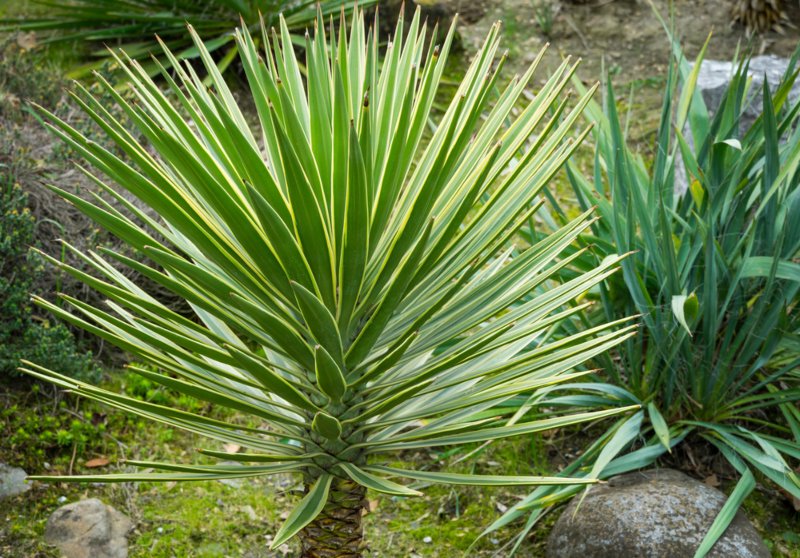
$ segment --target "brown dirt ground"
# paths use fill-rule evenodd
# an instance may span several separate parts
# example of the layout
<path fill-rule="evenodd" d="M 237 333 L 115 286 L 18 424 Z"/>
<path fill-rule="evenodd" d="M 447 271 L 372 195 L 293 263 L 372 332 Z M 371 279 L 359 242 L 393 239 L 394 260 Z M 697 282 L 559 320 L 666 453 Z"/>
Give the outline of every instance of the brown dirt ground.
<path fill-rule="evenodd" d="M 606 70 L 612 75 L 619 96 L 627 96 L 627 86 L 634 87 L 634 114 L 638 123 L 631 129 L 635 137 L 651 133 L 656 128 L 669 56 L 668 38 L 653 9 L 669 19 L 669 5 L 673 5 L 676 34 L 687 56 L 693 59 L 711 33 L 706 59 L 732 60 L 737 52 L 749 49 L 755 54 L 773 54 L 789 57 L 800 42 L 800 6 L 797 1 L 783 2 L 790 22 L 781 32 L 772 31 L 749 38 L 743 26 L 731 24 L 729 12 L 733 0 L 672 0 L 601 0 L 590 0 L 581 3 L 557 0 L 450 0 L 447 4 L 450 11 L 463 13 L 459 29 L 465 53 L 475 52 L 489 28 L 495 21 L 502 20 L 504 28 L 503 46 L 509 50 L 509 70 L 522 72 L 545 45 L 549 46 L 534 84 L 543 83 L 550 69 L 555 68 L 567 55 L 583 59 L 577 74 L 587 83 L 599 81 Z M 552 27 L 546 34 L 537 20 L 537 12 L 552 15 Z M 435 13 L 445 20 L 449 19 L 446 14 Z"/>

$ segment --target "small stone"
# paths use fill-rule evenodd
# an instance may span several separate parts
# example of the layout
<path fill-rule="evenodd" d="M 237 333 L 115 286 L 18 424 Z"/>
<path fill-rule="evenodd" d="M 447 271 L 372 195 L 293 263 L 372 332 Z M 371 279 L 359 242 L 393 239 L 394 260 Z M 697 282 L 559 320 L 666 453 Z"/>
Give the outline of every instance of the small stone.
<path fill-rule="evenodd" d="M 763 55 L 750 58 L 747 74 L 752 81 L 749 92 L 749 106 L 745 101 L 741 124 L 743 130 L 747 130 L 761 113 L 763 100 L 762 95 L 765 76 L 769 88 L 773 94 L 790 64 L 790 60 L 773 55 Z M 701 93 L 708 108 L 713 114 L 719 107 L 726 91 L 737 68 L 732 62 L 726 61 L 704 60 L 698 73 L 696 85 L 697 90 Z M 789 92 L 787 102 L 790 107 L 800 98 L 800 82 L 796 82 Z"/>
<path fill-rule="evenodd" d="M 546 558 L 579 558 L 653 556 L 664 558 L 681 558 L 693 556 L 727 498 L 723 493 L 678 471 L 667 469 L 662 469 L 627 474 L 612 478 L 608 484 L 592 487 L 584 498 L 575 497 L 559 518 L 548 539 Z M 707 558 L 769 558 L 771 554 L 755 529 L 740 511 L 708 554 Z"/>
<path fill-rule="evenodd" d="M 134 525 L 128 517 L 97 499 L 93 498 L 72 503 L 59 508 L 49 517 L 45 530 L 45 542 L 55 546 L 59 549 L 63 558 L 127 558 L 128 552 L 127 536 Z"/>
<path fill-rule="evenodd" d="M 259 518 L 258 517 L 255 511 L 252 506 L 248 505 L 246 505 L 241 508 L 241 510 L 250 520 L 255 521 Z"/>
<path fill-rule="evenodd" d="M 423 542 L 427 544 L 428 544 L 432 543 L 433 539 L 431 538 L 433 537 L 427 536 L 423 538 Z"/>
<path fill-rule="evenodd" d="M 0 463 L 0 500 L 22 494 L 31 488 L 30 484 L 26 481 L 27 474 L 23 469 Z"/>
<path fill-rule="evenodd" d="M 219 479 L 219 482 L 223 484 L 232 488 L 240 488 L 243 483 L 243 479 L 239 478 L 227 478 L 225 479 Z M 219 465 L 234 466 L 243 466 L 242 462 L 230 461 L 223 461 L 219 463 Z"/>

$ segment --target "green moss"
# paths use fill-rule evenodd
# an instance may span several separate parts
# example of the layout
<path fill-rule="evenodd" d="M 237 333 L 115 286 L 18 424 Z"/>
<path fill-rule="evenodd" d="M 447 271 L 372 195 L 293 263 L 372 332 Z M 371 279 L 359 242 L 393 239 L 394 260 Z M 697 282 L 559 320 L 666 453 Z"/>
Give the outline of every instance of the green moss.
<path fill-rule="evenodd" d="M 280 514 L 286 507 L 285 497 L 277 492 L 272 484 L 265 480 L 244 481 L 238 489 L 215 482 L 173 484 L 139 487 L 136 500 L 141 516 L 136 533 L 131 542 L 130 556 L 170 557 L 175 556 L 226 556 L 239 555 L 242 550 L 264 548 L 269 544 L 268 536 L 275 533 L 281 522 Z"/>
<path fill-rule="evenodd" d="M 800 510 L 794 509 L 788 495 L 777 491 L 772 484 L 768 487 L 761 485 L 745 501 L 743 505 L 743 511 L 762 535 L 773 556 L 800 558 Z"/>

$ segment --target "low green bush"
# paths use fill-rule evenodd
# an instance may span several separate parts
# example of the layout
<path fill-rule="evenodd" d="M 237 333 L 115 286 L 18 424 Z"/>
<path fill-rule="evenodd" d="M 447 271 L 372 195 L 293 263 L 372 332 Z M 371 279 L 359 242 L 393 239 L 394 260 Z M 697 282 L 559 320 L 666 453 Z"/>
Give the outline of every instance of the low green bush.
<path fill-rule="evenodd" d="M 13 178 L 13 172 L 7 168 L 0 168 L 0 380 L 19 376 L 16 370 L 22 359 L 48 362 L 50 366 L 71 377 L 95 380 L 99 377 L 99 370 L 92 360 L 91 354 L 79 351 L 69 330 L 62 324 L 53 322 L 36 314 L 29 300 L 38 276 L 45 272 L 42 259 L 29 248 L 34 240 L 36 222 L 27 205 L 27 195 Z"/>
<path fill-rule="evenodd" d="M 581 207 L 596 206 L 600 218 L 581 242 L 596 247 L 577 258 L 577 268 L 591 269 L 613 253 L 629 253 L 622 263 L 623 274 L 607 279 L 593 295 L 597 303 L 572 324 L 581 328 L 632 315 L 641 315 L 641 332 L 595 360 L 599 375 L 589 394 L 563 393 L 580 386 L 560 386 L 551 393 L 550 403 L 597 407 L 639 404 L 643 410 L 618 421 L 563 473 L 600 479 L 651 465 L 676 450 L 689 447 L 727 462 L 739 482 L 697 553 L 702 557 L 724 530 L 739 505 L 756 486 L 756 474 L 780 487 L 789 496 L 800 500 L 800 408 L 800 312 L 800 143 L 800 104 L 789 97 L 797 77 L 798 50 L 776 89 L 752 87 L 746 59 L 739 64 L 716 112 L 707 107 L 695 86 L 703 52 L 692 67 L 673 43 L 675 57 L 669 71 L 653 159 L 649 161 L 631 148 L 626 134 L 627 124 L 617 111 L 618 100 L 609 80 L 603 106 L 591 102 L 586 111 L 595 125 L 596 155 L 594 179 L 589 181 L 572 165 L 568 174 Z M 579 489 L 546 487 L 536 491 L 508 512 L 490 531 L 521 515 L 529 518 L 524 534 L 537 522 L 546 506 L 577 493 Z M 744 115 L 753 102 L 763 111 L 751 126 L 742 125 Z M 685 193 L 678 178 L 683 170 L 688 180 Z"/>

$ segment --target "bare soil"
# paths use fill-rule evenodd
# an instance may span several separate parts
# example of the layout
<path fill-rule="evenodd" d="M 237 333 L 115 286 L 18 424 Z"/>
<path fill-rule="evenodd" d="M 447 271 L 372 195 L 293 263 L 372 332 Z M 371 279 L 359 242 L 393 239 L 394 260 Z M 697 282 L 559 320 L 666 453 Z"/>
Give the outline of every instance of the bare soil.
<path fill-rule="evenodd" d="M 492 24 L 500 19 L 504 27 L 503 46 L 509 50 L 509 69 L 520 73 L 533 61 L 541 49 L 549 44 L 541 69 L 534 78 L 534 85 L 544 82 L 549 71 L 557 66 L 567 56 L 582 59 L 578 74 L 587 84 L 598 81 L 607 73 L 611 75 L 619 95 L 626 96 L 629 86 L 634 88 L 636 124 L 633 129 L 634 136 L 649 135 L 656 127 L 670 52 L 669 38 L 654 10 L 669 22 L 670 3 L 674 10 L 674 28 L 686 56 L 694 59 L 711 33 L 705 59 L 732 60 L 739 51 L 790 57 L 800 41 L 800 9 L 798 2 L 783 2 L 790 22 L 781 33 L 773 31 L 749 37 L 743 26 L 731 24 L 730 11 L 733 0 L 631 0 L 591 0 L 579 3 L 566 0 L 449 0 L 453 13 L 468 11 L 469 17 L 462 17 L 459 29 L 465 53 L 475 52 Z M 552 22 L 550 29 L 540 22 L 549 16 Z"/>
<path fill-rule="evenodd" d="M 512 55 L 510 63 L 520 69 L 532 61 L 543 45 L 551 43 L 544 61 L 551 67 L 568 55 L 582 58 L 582 75 L 588 79 L 601 77 L 601 66 L 617 71 L 629 81 L 662 75 L 668 61 L 669 47 L 667 35 L 653 10 L 657 10 L 665 19 L 669 19 L 669 1 L 662 0 L 598 0 L 581 3 L 553 0 L 484 0 L 484 16 L 471 23 L 462 18 L 461 33 L 469 52 L 477 47 L 491 24 L 500 19 L 505 27 L 505 44 Z M 786 25 L 782 33 L 772 31 L 749 38 L 744 27 L 730 24 L 731 0 L 673 0 L 676 33 L 687 55 L 694 57 L 712 33 L 706 58 L 731 60 L 738 49 L 751 48 L 755 54 L 768 53 L 784 56 L 790 56 L 800 41 L 800 30 Z M 800 26 L 800 7 L 796 1 L 785 5 L 790 22 Z M 537 20 L 537 14 L 549 11 L 552 16 L 552 27 L 549 31 L 541 27 Z"/>

